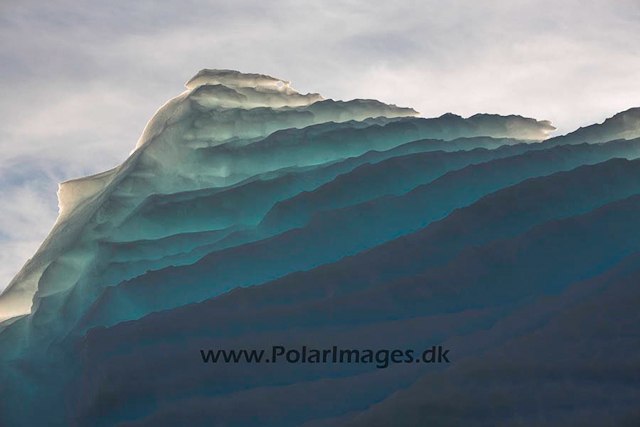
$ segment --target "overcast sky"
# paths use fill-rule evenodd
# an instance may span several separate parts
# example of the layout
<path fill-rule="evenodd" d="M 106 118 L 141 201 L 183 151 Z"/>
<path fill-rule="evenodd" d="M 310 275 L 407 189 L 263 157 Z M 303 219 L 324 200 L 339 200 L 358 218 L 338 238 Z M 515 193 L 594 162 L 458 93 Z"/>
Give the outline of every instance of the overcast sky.
<path fill-rule="evenodd" d="M 201 68 L 227 68 L 269 74 L 290 81 L 299 92 L 318 92 L 330 99 L 372 98 L 417 109 L 425 118 L 451 112 L 466 116 L 479 112 L 515 114 L 551 120 L 562 134 L 640 104 L 640 2 L 636 0 L 586 0 L 520 1 L 516 0 L 392 1 L 211 1 L 183 0 L 171 2 L 112 0 L 106 2 L 3 0 L 0 4 L 0 281 L 1 290 L 46 236 L 57 215 L 56 188 L 61 181 L 110 168 L 125 160 L 150 116 L 168 99 L 183 91 L 183 84 Z"/>

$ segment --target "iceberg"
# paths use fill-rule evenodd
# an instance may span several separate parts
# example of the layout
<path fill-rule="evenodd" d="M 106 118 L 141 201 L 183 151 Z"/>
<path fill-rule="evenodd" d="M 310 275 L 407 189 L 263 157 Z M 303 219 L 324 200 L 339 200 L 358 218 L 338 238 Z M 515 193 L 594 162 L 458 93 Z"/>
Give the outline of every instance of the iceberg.
<path fill-rule="evenodd" d="M 186 83 L 186 89 L 155 112 L 124 163 L 108 171 L 59 184 L 59 216 L 49 235 L 0 296 L 0 425 L 35 425 L 44 413 L 51 425 L 176 425 L 188 420 L 203 426 L 212 420 L 225 425 L 254 426 L 343 425 L 370 425 L 413 409 L 416 421 L 453 420 L 436 394 L 425 392 L 431 380 L 448 386 L 446 396 L 464 396 L 462 405 L 490 424 L 496 419 L 480 409 L 462 385 L 470 374 L 474 392 L 490 385 L 477 369 L 516 369 L 547 374 L 542 362 L 513 349 L 521 342 L 537 351 L 543 347 L 536 330 L 553 340 L 566 368 L 572 361 L 571 346 L 554 334 L 555 329 L 583 337 L 572 319 L 585 320 L 580 311 L 593 306 L 613 320 L 616 306 L 626 314 L 638 293 L 630 284 L 638 276 L 640 183 L 640 109 L 632 109 L 570 134 L 550 138 L 551 122 L 514 115 L 477 114 L 466 118 L 450 113 L 427 119 L 414 110 L 369 99 L 335 100 L 296 91 L 289 81 L 262 74 L 204 68 Z M 417 348 L 426 343 L 451 348 L 451 366 L 338 364 L 296 365 L 201 364 L 200 348 L 261 348 L 273 343 L 291 348 L 350 348 Z M 638 383 L 633 366 L 621 365 L 614 371 L 595 371 L 620 399 L 620 419 L 631 416 Z M 534 399 L 522 388 L 514 391 L 518 420 L 505 412 L 505 423 L 538 421 Z M 572 387 L 593 406 L 607 403 L 571 372 Z M 569 397 L 558 410 L 579 424 L 583 402 Z M 605 338 L 595 333 L 584 334 L 583 349 Z M 615 339 L 625 333 L 621 328 L 602 328 Z M 635 350 L 630 340 L 619 340 L 630 355 Z M 406 405 L 395 398 L 400 392 L 416 405 Z M 534 388 L 541 383 L 524 376 L 522 383 Z M 503 372 L 504 388 L 517 388 Z M 582 370 L 589 368 L 589 360 L 578 357 Z M 299 405 L 294 414 L 285 411 L 288 404 Z M 629 373 L 627 387 L 616 380 Z M 565 306 L 573 310 L 570 318 L 562 317 Z M 512 365 L 497 362 L 509 354 Z M 632 316 L 628 328 L 639 327 Z"/>

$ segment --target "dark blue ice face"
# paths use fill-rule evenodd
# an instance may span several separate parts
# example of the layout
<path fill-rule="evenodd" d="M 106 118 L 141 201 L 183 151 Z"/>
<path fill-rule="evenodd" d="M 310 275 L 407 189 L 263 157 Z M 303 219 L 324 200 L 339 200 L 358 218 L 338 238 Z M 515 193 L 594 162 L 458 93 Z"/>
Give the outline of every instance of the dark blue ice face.
<path fill-rule="evenodd" d="M 0 351 L 0 418 L 5 425 L 31 425 L 45 413 L 54 425 L 183 425 L 285 426 L 306 425 L 490 425 L 566 421 L 582 425 L 632 424 L 637 419 L 638 381 L 635 364 L 640 241 L 640 139 L 621 139 L 638 120 L 639 110 L 628 110 L 601 124 L 542 141 L 550 125 L 518 116 L 476 115 L 466 119 L 449 113 L 434 119 L 417 118 L 415 111 L 371 100 L 335 101 L 297 93 L 282 79 L 227 70 L 202 70 L 187 85 L 188 91 L 167 103 L 149 123 L 135 151 L 116 169 L 62 184 L 59 195 L 63 212 L 50 235 L 0 298 Z"/>

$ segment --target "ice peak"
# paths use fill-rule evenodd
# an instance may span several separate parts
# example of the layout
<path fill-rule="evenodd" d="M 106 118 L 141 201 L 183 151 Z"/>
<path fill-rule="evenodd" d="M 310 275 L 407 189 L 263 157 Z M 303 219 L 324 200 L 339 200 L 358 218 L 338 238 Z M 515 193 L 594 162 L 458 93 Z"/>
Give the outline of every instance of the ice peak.
<path fill-rule="evenodd" d="M 289 86 L 291 82 L 261 74 L 249 73 L 243 73 L 233 70 L 211 69 L 204 69 L 199 72 L 185 84 L 191 94 L 190 98 L 203 106 L 211 108 L 217 107 L 226 108 L 246 108 L 267 107 L 274 108 L 307 106 L 325 98 L 316 93 L 301 94 Z"/>
<path fill-rule="evenodd" d="M 248 87 L 260 90 L 265 90 L 288 93 L 298 93 L 294 89 L 289 86 L 291 82 L 276 78 L 267 75 L 252 73 L 243 73 L 235 70 L 219 69 L 202 69 L 184 85 L 189 89 L 193 90 L 202 85 L 222 85 L 233 88 L 243 88 Z"/>

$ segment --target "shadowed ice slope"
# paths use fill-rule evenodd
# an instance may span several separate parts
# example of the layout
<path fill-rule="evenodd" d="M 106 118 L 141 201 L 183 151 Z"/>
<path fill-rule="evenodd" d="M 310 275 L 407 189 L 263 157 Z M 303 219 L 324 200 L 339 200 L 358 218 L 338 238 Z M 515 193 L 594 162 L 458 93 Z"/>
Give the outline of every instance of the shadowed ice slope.
<path fill-rule="evenodd" d="M 328 417 L 361 409 L 381 399 L 383 394 L 411 382 L 409 377 L 427 369 L 418 365 L 397 366 L 388 370 L 379 370 L 369 365 L 317 365 L 294 371 L 290 365 L 214 365 L 196 364 L 189 370 L 167 372 L 167 363 L 186 364 L 202 348 L 226 348 L 262 348 L 273 342 L 285 342 L 292 347 L 305 343 L 324 347 L 331 342 L 355 346 L 381 344 L 380 339 L 390 348 L 401 348 L 418 344 L 445 342 L 457 335 L 462 344 L 451 343 L 452 352 L 462 358 L 483 350 L 489 340 L 464 339 L 467 334 L 488 329 L 500 318 L 533 303 L 542 295 L 558 295 L 573 282 L 603 274 L 630 253 L 640 249 L 638 214 L 640 196 L 636 195 L 598 208 L 586 214 L 546 222 L 518 235 L 459 252 L 449 263 L 426 271 L 419 276 L 385 283 L 359 292 L 325 297 L 311 302 L 291 302 L 279 307 L 262 306 L 258 298 L 256 307 L 248 298 L 254 290 L 236 291 L 207 302 L 149 316 L 136 322 L 123 323 L 112 328 L 91 331 L 85 342 L 85 384 L 92 384 L 81 396 L 87 417 L 109 410 L 116 414 L 118 406 L 133 399 L 144 405 L 149 396 L 136 390 L 154 390 L 154 399 L 172 399 L 185 393 L 197 395 L 177 405 L 168 405 L 146 424 L 173 417 L 188 416 L 201 421 L 214 415 L 232 425 L 245 425 L 260 413 L 261 425 L 296 425 L 315 416 Z M 284 416 L 279 409 L 286 400 L 295 405 L 304 405 L 306 395 L 320 397 L 322 411 L 310 410 Z M 312 281 L 298 275 L 297 285 L 303 292 Z M 104 378 L 109 378 L 110 400 L 98 391 L 107 389 Z M 375 386 L 372 391 L 352 394 L 354 388 L 366 390 L 366 385 Z M 248 409 L 240 414 L 234 410 L 240 402 Z M 493 337 L 492 345 L 510 335 Z M 323 377 L 334 378 L 330 381 L 314 381 Z M 169 389 L 161 386 L 165 381 L 173 385 Z M 141 385 L 139 378 L 147 378 L 147 385 Z M 138 374 L 135 384 L 129 372 Z M 292 329 L 283 329 L 283 325 L 297 325 Z M 162 371 L 162 383 L 156 381 Z M 163 353 L 162 359 L 151 355 Z"/>
<path fill-rule="evenodd" d="M 89 326 L 103 324 L 109 325 L 125 320 L 138 318 L 148 313 L 206 299 L 237 286 L 253 285 L 277 278 L 297 270 L 304 270 L 354 254 L 425 226 L 430 222 L 442 218 L 454 209 L 470 204 L 485 195 L 528 178 L 574 168 L 582 164 L 597 163 L 613 157 L 637 158 L 640 154 L 640 140 L 613 142 L 601 145 L 560 146 L 548 150 L 532 151 L 520 155 L 469 166 L 458 171 L 449 172 L 431 183 L 417 188 L 401 196 L 388 196 L 351 207 L 317 214 L 308 225 L 263 240 L 218 251 L 206 256 L 193 265 L 158 270 L 106 289 L 85 317 L 83 323 Z"/>
<path fill-rule="evenodd" d="M 313 213 L 353 205 L 387 195 L 397 195 L 402 194 L 422 184 L 426 184 L 434 178 L 448 171 L 456 170 L 473 163 L 481 163 L 492 159 L 517 155 L 529 150 L 541 149 L 540 144 L 521 144 L 514 146 L 505 146 L 489 151 L 480 149 L 467 152 L 445 153 L 439 152 L 407 155 L 395 157 L 373 164 L 365 164 L 347 173 L 341 175 L 329 182 L 310 192 L 303 192 L 293 197 L 277 203 L 260 223 L 260 230 L 271 234 L 304 225 L 308 222 Z"/>
<path fill-rule="evenodd" d="M 591 166 L 583 166 L 570 171 L 527 180 L 484 197 L 468 207 L 456 210 L 442 220 L 433 223 L 427 227 L 352 257 L 305 272 L 296 273 L 258 287 L 249 288 L 246 292 L 234 291 L 246 303 L 250 299 L 255 309 L 271 308 L 344 295 L 382 283 L 392 281 L 408 275 L 414 275 L 433 267 L 445 264 L 462 249 L 468 246 L 484 244 L 493 240 L 512 236 L 523 232 L 532 226 L 550 219 L 566 217 L 592 210 L 603 204 L 640 192 L 640 160 L 629 161 L 620 159 L 614 159 Z M 229 304 L 229 298 L 223 297 L 216 310 L 234 311 L 235 304 Z"/>
<path fill-rule="evenodd" d="M 394 185 L 411 188 L 422 182 L 428 182 L 447 171 L 465 166 L 473 162 L 520 153 L 533 147 L 525 144 L 514 145 L 492 150 L 480 149 L 447 153 L 439 151 L 400 156 L 396 164 L 406 166 L 396 174 L 384 174 L 384 180 Z M 262 248 L 265 244 L 270 248 L 274 248 L 273 257 L 280 256 L 280 261 L 260 271 L 249 269 L 244 272 L 254 276 L 253 281 L 261 281 L 264 277 L 271 278 L 285 267 L 287 273 L 298 267 L 299 262 L 290 256 L 282 256 L 282 251 L 289 250 L 287 245 L 306 246 L 303 242 L 309 232 L 315 234 L 318 230 L 311 227 L 307 232 L 287 234 L 275 239 L 261 241 L 249 246 L 245 245 L 232 248 L 222 254 L 227 271 L 235 278 L 230 280 L 245 280 L 231 272 L 257 260 L 255 255 L 251 254 L 251 247 Z M 154 267 L 158 269 L 171 264 L 176 265 L 193 263 L 205 254 L 208 247 L 225 246 L 220 243 L 198 248 L 182 256 L 173 256 L 154 261 L 150 261 L 115 265 L 117 277 L 127 279 Z M 332 240 L 329 247 L 322 253 L 314 249 L 319 247 L 318 242 L 307 250 L 299 252 L 298 257 L 314 263 L 331 256 L 339 256 L 345 249 L 338 245 L 338 240 Z M 261 230 L 249 234 L 250 240 L 259 240 L 259 236 L 275 234 L 269 230 Z M 381 173 L 390 170 L 385 161 L 371 166 L 373 170 Z M 185 298 L 190 296 L 184 286 L 180 291 Z M 368 244 L 361 239 L 350 242 L 354 244 Z M 164 298 L 160 292 L 160 286 L 155 291 L 159 298 Z M 104 284 L 116 284 L 111 277 Z M 119 306 L 115 303 L 110 310 L 117 310 Z M 373 191 L 386 188 L 379 185 Z M 218 260 L 211 260 L 211 264 L 219 264 Z M 333 232 L 327 229 L 327 236 L 331 236 Z M 114 275 L 107 270 L 107 278 Z M 339 192 L 332 197 L 341 197 Z M 368 175 L 372 175 L 371 170 L 367 169 Z M 237 257 L 238 261 L 228 261 Z M 405 171 L 414 171 L 413 175 Z M 352 171 L 358 176 L 360 172 Z M 386 194 L 383 190 L 378 194 Z M 330 197 L 326 203 L 332 202 Z"/>
<path fill-rule="evenodd" d="M 99 281 L 105 286 L 114 285 L 121 281 L 143 274 L 149 270 L 157 270 L 171 265 L 175 266 L 193 263 L 208 253 L 262 239 L 275 234 L 277 230 L 261 227 L 255 231 L 230 221 L 228 227 L 215 232 L 205 231 L 201 233 L 190 232 L 177 234 L 174 239 L 168 237 L 155 240 L 144 240 L 137 242 L 103 242 L 101 259 L 108 261 Z M 469 164 L 516 154 L 539 148 L 541 144 L 518 144 L 493 150 L 479 149 L 447 153 L 439 151 L 400 156 L 391 165 L 386 160 L 364 169 L 359 168 L 340 177 L 342 181 L 350 181 L 358 183 L 365 179 L 375 181 L 375 187 L 369 186 L 366 194 L 369 198 L 386 194 L 394 188 L 412 188 L 419 184 L 428 182 L 448 171 L 458 169 Z M 195 223 L 206 229 L 223 225 L 208 212 L 224 211 L 224 207 L 233 206 L 238 209 L 260 211 L 256 206 L 265 205 L 269 197 L 279 193 L 283 180 L 276 178 L 259 186 L 265 191 L 257 192 L 253 181 L 246 186 L 237 187 L 194 199 L 184 194 L 178 203 L 169 202 L 167 208 L 153 204 L 152 217 L 145 217 L 144 222 L 133 228 L 149 230 L 147 223 L 162 224 L 165 231 L 170 227 L 177 228 L 174 224 L 184 224 L 196 228 Z M 131 257 L 132 248 L 137 248 L 141 245 L 151 246 L 158 242 L 166 256 L 144 256 L 145 251 Z M 329 195 L 324 203 L 335 203 L 336 198 L 342 205 L 346 200 L 356 203 L 358 198 L 345 198 L 340 191 Z M 452 145 L 484 143 L 489 139 L 493 143 L 505 140 L 493 140 L 489 138 L 472 138 L 452 141 Z M 285 183 L 296 185 L 301 181 L 299 174 L 287 177 Z M 187 246 L 178 243 L 187 239 L 199 243 Z M 293 228 L 295 224 L 287 227 L 286 223 L 279 221 L 283 228 Z M 427 141 L 418 142 L 432 142 L 439 146 L 445 142 Z M 218 202 L 223 206 L 211 206 L 211 202 Z M 242 222 L 240 213 L 235 221 Z M 275 187 L 267 185 L 277 180 Z M 269 194 L 268 189 L 276 189 L 274 193 Z M 327 169 L 339 165 L 334 162 Z M 194 215 L 197 219 L 201 213 L 200 220 L 193 221 Z M 378 152 L 368 152 L 367 157 Z M 159 210 L 163 215 L 154 215 Z M 309 172 L 323 172 L 317 169 Z M 167 246 L 175 244 L 175 249 Z M 239 203 L 234 205 L 234 199 Z"/>
<path fill-rule="evenodd" d="M 592 279 L 576 283 L 559 295 L 539 300 L 530 306 L 511 315 L 488 331 L 459 341 L 455 345 L 463 348 L 473 345 L 473 341 L 487 342 L 506 335 L 510 338 L 506 343 L 477 357 L 466 357 L 444 373 L 426 374 L 407 390 L 399 392 L 362 414 L 308 425 L 313 426 L 344 426 L 429 425 L 453 426 L 471 424 L 511 425 L 516 422 L 534 426 L 554 426 L 577 425 L 589 426 L 618 425 L 631 427 L 640 421 L 637 409 L 640 398 L 640 380 L 637 354 L 640 350 L 637 338 L 639 321 L 637 307 L 640 302 L 640 253 L 634 252 L 609 271 Z"/>
<path fill-rule="evenodd" d="M 451 141 L 437 140 L 420 140 L 407 143 L 385 151 L 369 151 L 359 156 L 315 166 L 304 170 L 294 169 L 277 170 L 278 175 L 274 177 L 267 176 L 234 186 L 177 193 L 168 195 L 158 195 L 150 197 L 121 225 L 115 239 L 131 240 L 133 236 L 140 234 L 148 238 L 181 232 L 220 229 L 237 224 L 255 225 L 262 220 L 267 211 L 277 202 L 293 196 L 303 191 L 310 191 L 342 174 L 347 173 L 364 164 L 380 162 L 393 157 L 422 152 L 468 150 L 476 148 L 497 148 L 503 145 L 518 144 L 517 140 L 481 137 L 455 139 Z M 536 148 L 538 144 L 529 144 L 530 149 Z"/>

